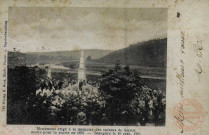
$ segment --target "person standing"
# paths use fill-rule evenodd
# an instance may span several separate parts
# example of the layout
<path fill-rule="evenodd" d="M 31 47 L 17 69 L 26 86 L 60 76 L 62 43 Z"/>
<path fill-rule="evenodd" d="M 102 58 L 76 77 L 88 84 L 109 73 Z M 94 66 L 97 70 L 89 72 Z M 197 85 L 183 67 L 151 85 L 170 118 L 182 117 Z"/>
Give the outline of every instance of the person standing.
<path fill-rule="evenodd" d="M 81 110 L 77 115 L 77 121 L 78 123 L 76 124 L 81 125 L 86 125 L 86 113 L 84 113 L 84 110 L 81 106 Z"/>

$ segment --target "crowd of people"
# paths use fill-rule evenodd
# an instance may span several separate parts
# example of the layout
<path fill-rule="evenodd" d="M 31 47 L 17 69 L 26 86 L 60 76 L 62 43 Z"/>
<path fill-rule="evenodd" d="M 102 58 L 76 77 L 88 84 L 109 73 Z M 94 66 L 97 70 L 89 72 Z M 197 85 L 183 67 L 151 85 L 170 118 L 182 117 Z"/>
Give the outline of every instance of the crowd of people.
<path fill-rule="evenodd" d="M 110 112 L 112 107 L 109 101 L 108 102 L 109 97 L 103 92 L 99 90 L 99 83 L 90 81 L 77 83 L 78 82 L 74 80 L 66 79 L 58 80 L 46 78 L 41 80 L 40 87 L 35 94 L 31 94 L 27 99 L 26 106 L 33 117 L 31 119 L 37 124 L 48 124 L 71 125 L 146 125 L 150 124 L 159 125 L 163 125 L 165 121 L 165 97 L 163 95 L 161 90 L 152 90 L 146 86 L 142 86 L 142 90 L 138 93 L 136 93 L 134 98 L 126 108 L 120 112 L 120 116 L 117 121 L 113 120 Z"/>
<path fill-rule="evenodd" d="M 104 114 L 100 115 L 103 116 L 100 120 L 98 115 L 99 115 L 102 108 L 105 108 L 105 102 L 104 98 L 100 96 L 102 94 L 98 90 L 98 84 L 94 82 L 90 82 L 91 86 L 87 83 L 83 82 L 77 83 L 73 80 L 69 80 L 65 79 L 61 80 L 57 80 L 57 81 L 49 79 L 41 80 L 40 89 L 36 90 L 36 95 L 31 95 L 28 99 L 28 103 L 27 101 L 28 106 L 33 106 L 30 108 L 37 108 L 34 110 L 40 110 L 41 114 L 43 114 L 43 120 L 38 121 L 38 123 L 47 124 L 59 124 L 82 125 L 87 125 L 91 124 L 93 125 L 104 124 L 108 122 L 108 121 Z"/>
<path fill-rule="evenodd" d="M 141 125 L 145 125 L 147 123 L 153 123 L 156 125 L 163 125 L 165 120 L 165 112 L 166 102 L 165 95 L 164 97 L 161 90 L 153 90 L 149 88 L 146 86 L 142 86 L 142 90 L 139 95 L 137 92 L 135 98 L 132 102 L 131 105 L 134 109 L 133 108 L 135 115 L 136 113 L 137 118 Z"/>

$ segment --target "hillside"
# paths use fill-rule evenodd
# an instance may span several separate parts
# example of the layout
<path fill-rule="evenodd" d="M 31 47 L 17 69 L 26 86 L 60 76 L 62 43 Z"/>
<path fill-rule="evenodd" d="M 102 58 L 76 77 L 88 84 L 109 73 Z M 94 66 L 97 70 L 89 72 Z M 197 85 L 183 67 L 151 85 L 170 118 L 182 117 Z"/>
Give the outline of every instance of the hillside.
<path fill-rule="evenodd" d="M 30 52 L 26 53 L 16 52 L 8 52 L 8 64 L 11 68 L 12 67 L 19 65 L 26 65 L 38 63 L 41 64 L 49 63 L 66 62 L 77 60 L 81 59 L 80 58 L 80 56 L 81 50 L 77 51 L 66 51 L 48 52 Z M 97 59 L 107 55 L 108 54 L 112 52 L 111 50 L 106 50 L 93 49 L 89 50 L 84 50 L 84 54 L 86 59 L 89 55 L 91 58 L 92 59 Z"/>
<path fill-rule="evenodd" d="M 115 51 L 103 57 L 96 60 L 95 59 L 96 62 L 113 64 L 117 62 L 120 62 L 121 64 L 136 65 L 140 66 L 159 67 L 166 67 L 167 49 L 167 38 L 163 39 L 156 39 L 143 42 L 140 42 L 129 46 L 129 47 Z"/>
<path fill-rule="evenodd" d="M 55 57 L 66 57 L 70 58 L 74 60 L 79 60 L 80 56 L 81 50 L 76 50 L 74 51 L 64 51 L 48 52 L 43 52 L 45 53 L 39 52 L 29 52 L 26 54 L 34 54 L 40 56 Z M 108 54 L 112 52 L 112 50 L 108 50 L 92 49 L 86 49 L 88 50 L 83 50 L 84 52 L 85 58 L 89 56 L 91 56 L 92 59 L 97 59 L 107 55 Z"/>

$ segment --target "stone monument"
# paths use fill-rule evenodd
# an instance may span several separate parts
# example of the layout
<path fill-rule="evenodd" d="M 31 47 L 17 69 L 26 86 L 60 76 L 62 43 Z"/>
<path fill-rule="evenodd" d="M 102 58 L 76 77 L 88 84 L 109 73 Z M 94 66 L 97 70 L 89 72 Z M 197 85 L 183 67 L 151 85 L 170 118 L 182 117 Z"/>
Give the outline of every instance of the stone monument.
<path fill-rule="evenodd" d="M 84 81 L 86 81 L 85 66 L 84 57 L 84 53 L 85 52 L 81 51 L 80 62 L 78 72 L 78 83 Z"/>

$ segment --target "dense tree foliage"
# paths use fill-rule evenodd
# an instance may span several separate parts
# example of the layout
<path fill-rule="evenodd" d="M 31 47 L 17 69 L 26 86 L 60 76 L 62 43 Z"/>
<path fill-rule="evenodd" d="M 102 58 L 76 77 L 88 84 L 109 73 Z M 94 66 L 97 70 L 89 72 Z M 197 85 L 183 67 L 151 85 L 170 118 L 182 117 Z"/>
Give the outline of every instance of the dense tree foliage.
<path fill-rule="evenodd" d="M 96 60 L 95 61 L 102 63 L 114 64 L 118 61 L 116 60 L 120 60 L 121 64 L 125 64 L 142 66 L 155 67 L 166 67 L 167 49 L 167 39 L 155 39 L 147 41 L 143 42 L 139 42 L 135 44 L 130 45 L 129 47 L 118 50 L 115 51 L 103 57 Z"/>
<path fill-rule="evenodd" d="M 120 119 L 117 117 L 122 117 L 121 114 L 122 116 L 121 112 L 126 111 L 124 110 L 128 111 L 127 107 L 128 107 L 131 101 L 135 98 L 135 94 L 141 91 L 141 86 L 143 85 L 143 81 L 139 76 L 138 72 L 136 71 L 131 71 L 129 67 L 129 66 L 122 67 L 120 64 L 116 64 L 114 68 L 109 70 L 105 73 L 102 76 L 101 82 L 100 85 L 100 90 L 104 92 L 107 96 L 108 105 L 110 108 L 110 114 L 112 117 L 112 121 L 115 121 Z M 129 113 L 133 112 L 131 111 L 131 109 Z M 117 123 L 121 124 L 120 122 Z M 117 108 L 116 110 L 114 109 Z"/>
<path fill-rule="evenodd" d="M 91 61 L 91 56 L 88 56 L 86 59 L 86 61 Z"/>
<path fill-rule="evenodd" d="M 29 68 L 24 66 L 20 66 L 13 69 L 8 68 L 8 99 L 11 99 L 12 102 L 14 102 L 20 99 L 24 98 L 30 94 L 33 93 L 35 94 L 35 91 L 39 86 L 41 78 L 45 78 L 46 74 L 46 71 L 38 68 Z"/>
<path fill-rule="evenodd" d="M 38 68 L 37 67 L 31 68 L 23 66 L 19 66 L 19 67 L 12 68 L 8 68 L 8 82 L 7 86 L 8 90 L 7 95 L 8 93 L 7 100 L 7 105 L 8 103 L 7 112 L 7 122 L 11 122 L 12 121 L 15 123 L 27 123 L 28 120 L 32 118 L 28 118 L 27 116 L 29 116 L 28 112 L 26 108 L 26 101 L 30 94 L 31 96 L 31 94 L 35 95 L 36 91 L 36 89 L 40 87 L 39 85 L 41 81 L 41 79 L 46 77 L 46 71 Z"/>
<path fill-rule="evenodd" d="M 114 68 L 115 69 L 111 69 L 102 75 L 102 78 L 100 86 L 101 90 L 102 90 L 109 95 L 110 95 L 115 98 L 114 99 L 119 101 L 120 103 L 125 104 L 130 102 L 134 96 L 134 94 L 141 90 L 142 83 L 142 79 L 139 77 L 138 72 L 131 72 L 129 67 L 128 66 L 124 67 L 122 67 L 118 64 L 116 64 Z"/>

